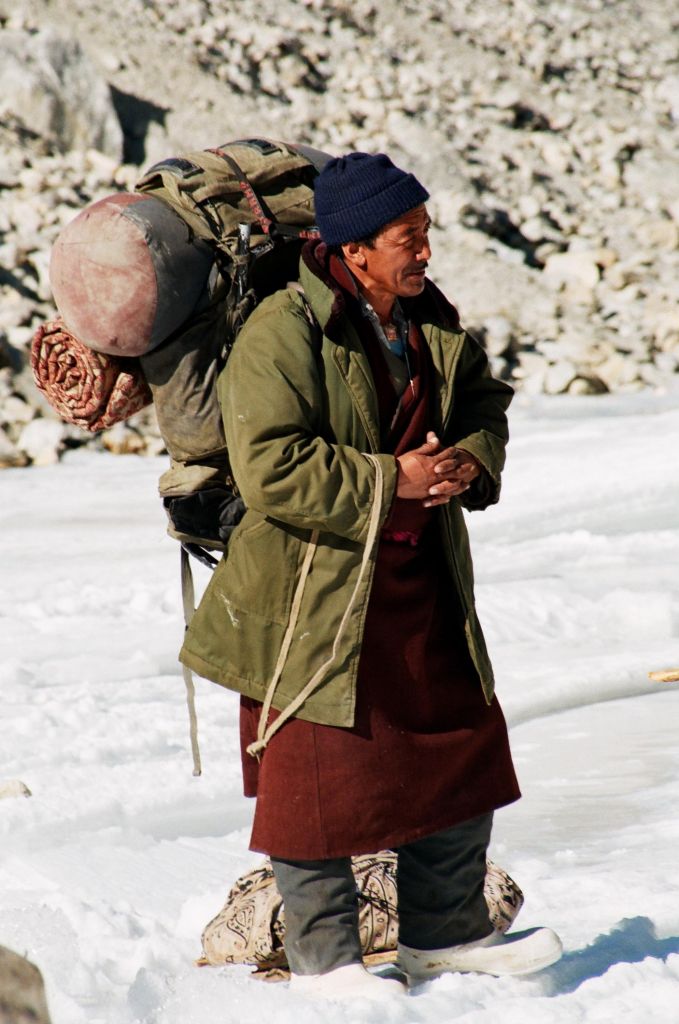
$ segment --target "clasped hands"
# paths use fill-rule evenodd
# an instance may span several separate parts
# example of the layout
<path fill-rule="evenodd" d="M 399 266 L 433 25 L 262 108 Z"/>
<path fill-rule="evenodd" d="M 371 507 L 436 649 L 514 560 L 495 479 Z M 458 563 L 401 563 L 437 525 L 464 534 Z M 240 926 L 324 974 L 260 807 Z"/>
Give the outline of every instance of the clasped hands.
<path fill-rule="evenodd" d="M 448 503 L 452 497 L 462 494 L 469 488 L 473 480 L 479 476 L 482 467 L 476 458 L 464 450 L 453 447 L 443 449 L 437 436 L 433 431 L 429 431 L 424 445 L 397 457 L 398 469 L 397 496 L 406 499 L 422 499 L 424 507 L 432 507 Z"/>

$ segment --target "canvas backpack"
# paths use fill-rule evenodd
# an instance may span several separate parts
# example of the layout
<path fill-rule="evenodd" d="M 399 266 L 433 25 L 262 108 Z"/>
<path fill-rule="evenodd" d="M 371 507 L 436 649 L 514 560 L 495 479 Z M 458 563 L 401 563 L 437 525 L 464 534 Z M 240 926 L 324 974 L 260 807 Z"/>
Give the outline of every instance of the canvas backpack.
<path fill-rule="evenodd" d="M 143 372 L 152 393 L 159 425 L 171 459 L 170 469 L 160 478 L 159 489 L 168 518 L 168 532 L 181 542 L 181 581 L 184 616 L 188 627 L 196 606 L 189 555 L 212 568 L 217 564 L 211 550 L 225 550 L 230 534 L 246 510 L 232 476 L 215 384 L 236 336 L 260 299 L 296 280 L 302 243 L 317 234 L 314 225 L 313 180 L 329 157 L 321 152 L 262 139 L 249 139 L 218 148 L 163 161 L 150 169 L 136 186 L 137 192 L 164 201 L 182 218 L 198 241 L 211 247 L 215 262 L 201 306 L 186 325 L 158 347 L 139 357 Z M 195 686 L 190 668 L 182 666 L 187 695 L 194 776 L 202 773 L 195 706 Z"/>
<path fill-rule="evenodd" d="M 231 472 L 215 383 L 238 333 L 260 299 L 297 280 L 301 249 L 306 239 L 316 236 L 313 197 L 314 179 L 331 156 L 310 147 L 253 137 L 163 160 L 146 171 L 132 193 L 118 193 L 88 206 L 60 233 L 51 252 L 50 281 L 61 319 L 38 328 L 31 351 L 35 381 L 63 418 L 93 431 L 123 418 L 152 398 L 171 466 L 160 478 L 159 489 L 168 519 L 168 532 L 180 542 L 183 605 L 187 625 L 193 614 L 195 602 L 189 554 L 213 568 L 217 561 L 212 552 L 225 550 L 230 534 L 245 511 Z M 193 677 L 184 667 L 195 774 L 200 774 Z M 103 401 L 95 415 L 89 412 L 99 392 Z M 106 406 L 107 387 L 114 395 Z"/>
<path fill-rule="evenodd" d="M 168 517 L 168 531 L 205 562 L 205 550 L 223 550 L 244 509 L 232 479 L 215 384 L 237 334 L 259 300 L 297 279 L 300 250 L 305 239 L 314 236 L 313 180 L 329 156 L 316 150 L 260 139 L 250 139 L 160 162 L 148 170 L 136 186 L 136 192 L 162 200 L 184 220 L 197 241 L 209 247 L 215 259 L 201 305 L 187 323 L 161 345 L 139 358 L 152 394 L 161 431 L 170 456 L 171 467 L 160 479 L 159 488 Z"/>
<path fill-rule="evenodd" d="M 195 551 L 223 550 L 243 508 L 232 480 L 215 383 L 238 332 L 259 300 L 298 278 L 299 256 L 304 240 L 317 234 L 314 225 L 313 183 L 329 155 L 315 149 L 253 137 L 163 160 L 146 171 L 132 193 L 117 193 L 87 207 L 61 232 L 52 249 L 50 278 L 55 301 L 62 318 L 60 344 L 70 331 L 74 345 L 100 354 L 91 371 L 100 373 L 107 356 L 122 371 L 142 372 L 145 396 L 150 391 L 171 467 L 160 479 L 159 488 L 168 516 L 168 532 Z M 68 379 L 72 400 L 74 373 L 65 351 L 65 367 L 56 384 Z M 51 329 L 36 340 L 45 345 L 59 333 Z M 41 388 L 39 356 L 34 353 L 34 373 Z M 57 411 L 68 419 L 68 403 Z M 93 420 L 92 429 L 100 428 L 102 416 Z M 83 418 L 70 420 L 89 426 Z"/>

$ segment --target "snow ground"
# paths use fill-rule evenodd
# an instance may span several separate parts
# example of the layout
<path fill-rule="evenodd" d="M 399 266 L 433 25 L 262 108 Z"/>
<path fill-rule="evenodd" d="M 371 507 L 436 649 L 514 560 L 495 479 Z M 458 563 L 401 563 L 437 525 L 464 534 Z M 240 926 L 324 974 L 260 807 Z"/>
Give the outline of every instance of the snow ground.
<path fill-rule="evenodd" d="M 251 981 L 249 968 L 197 969 L 201 928 L 220 907 L 233 880 L 259 859 L 247 850 L 252 805 L 240 795 L 236 698 L 204 681 L 197 682 L 204 777 L 192 778 L 182 679 L 176 659 L 182 628 L 177 546 L 167 536 L 154 488 L 165 462 L 74 452 L 58 467 L 6 471 L 0 478 L 0 681 L 2 688 L 1 780 L 22 779 L 34 796 L 0 801 L 0 942 L 29 956 L 44 972 L 53 1024 L 291 1024 L 367 1022 L 486 1024 L 675 1024 L 679 1019 L 679 820 L 679 692 L 676 685 L 649 683 L 647 671 L 679 664 L 679 393 L 588 399 L 516 399 L 512 411 L 512 439 L 501 505 L 471 517 L 479 606 L 495 662 L 524 799 L 497 814 L 491 854 L 522 884 L 526 897 L 520 925 L 549 924 L 563 936 L 566 956 L 552 968 L 525 980 L 451 975 L 421 987 L 393 1009 L 310 1005 L 281 986 Z"/>

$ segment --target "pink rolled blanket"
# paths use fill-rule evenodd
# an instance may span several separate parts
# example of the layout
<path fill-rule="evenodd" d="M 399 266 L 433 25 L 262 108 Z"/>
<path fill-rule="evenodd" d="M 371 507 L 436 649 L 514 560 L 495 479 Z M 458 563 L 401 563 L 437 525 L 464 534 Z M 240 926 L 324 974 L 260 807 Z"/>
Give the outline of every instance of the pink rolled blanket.
<path fill-rule="evenodd" d="M 137 359 L 118 357 L 95 351 L 83 344 L 66 328 L 60 319 L 43 323 L 34 334 L 31 350 L 31 362 L 35 383 L 62 420 L 93 432 L 108 428 L 124 420 L 152 402 L 152 396 Z"/>

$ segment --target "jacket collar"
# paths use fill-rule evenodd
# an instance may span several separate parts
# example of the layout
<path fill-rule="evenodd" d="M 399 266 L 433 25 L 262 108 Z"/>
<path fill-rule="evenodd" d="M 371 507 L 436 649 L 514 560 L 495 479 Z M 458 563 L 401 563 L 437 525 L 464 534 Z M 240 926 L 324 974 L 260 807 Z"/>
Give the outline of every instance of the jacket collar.
<path fill-rule="evenodd" d="M 325 335 L 341 345 L 345 326 L 345 317 L 351 314 L 346 307 L 358 298 L 355 280 L 341 261 L 330 253 L 323 242 L 312 240 L 305 245 L 302 251 L 300 263 L 300 280 L 317 319 Z"/>

